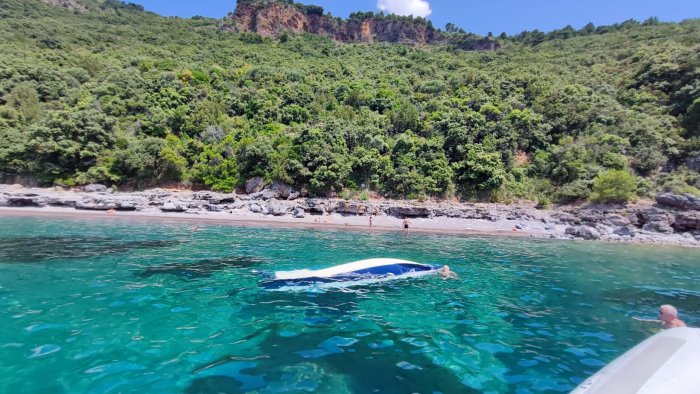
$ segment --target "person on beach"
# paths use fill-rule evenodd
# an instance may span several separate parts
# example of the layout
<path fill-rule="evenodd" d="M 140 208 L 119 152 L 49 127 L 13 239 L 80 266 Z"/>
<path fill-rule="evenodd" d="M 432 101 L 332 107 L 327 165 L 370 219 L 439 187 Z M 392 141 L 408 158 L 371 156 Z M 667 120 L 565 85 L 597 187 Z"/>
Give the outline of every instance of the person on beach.
<path fill-rule="evenodd" d="M 369 218 L 369 231 L 371 232 L 373 224 L 373 216 L 370 215 Z"/>
<path fill-rule="evenodd" d="M 116 213 L 116 210 L 113 208 L 111 208 L 107 210 L 106 213 L 111 215 Z"/>
<path fill-rule="evenodd" d="M 403 229 L 405 232 L 409 232 L 409 226 L 410 222 L 408 218 L 404 218 L 403 223 Z"/>
<path fill-rule="evenodd" d="M 661 327 L 664 329 L 668 329 L 678 327 L 688 327 L 683 321 L 678 318 L 678 311 L 674 306 L 670 305 L 663 305 L 659 307 L 659 314 L 658 319 L 654 320 L 649 319 L 633 318 L 638 321 L 649 322 L 661 323 Z"/>
<path fill-rule="evenodd" d="M 452 279 L 458 279 L 458 275 L 455 272 L 451 271 L 448 265 L 444 265 L 439 271 L 438 269 L 438 273 L 442 278 L 443 280 Z"/>

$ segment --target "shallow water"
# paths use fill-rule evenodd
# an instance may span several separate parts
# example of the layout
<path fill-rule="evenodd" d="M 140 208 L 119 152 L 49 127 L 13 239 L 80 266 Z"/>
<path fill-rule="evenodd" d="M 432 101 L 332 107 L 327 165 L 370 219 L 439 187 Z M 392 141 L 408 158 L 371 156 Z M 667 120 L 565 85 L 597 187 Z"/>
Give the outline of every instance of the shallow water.
<path fill-rule="evenodd" d="M 226 392 L 285 393 L 307 392 L 360 393 L 568 392 L 589 375 L 655 331 L 656 325 L 632 321 L 631 316 L 654 317 L 657 306 L 665 302 L 676 305 L 689 325 L 700 325 L 700 251 L 689 249 L 514 239 L 476 238 L 415 234 L 260 229 L 210 225 L 193 234 L 188 225 L 141 221 L 75 220 L 0 218 L 0 392 L 98 393 L 161 392 L 208 393 Z M 434 277 L 350 289 L 299 293 L 267 292 L 258 287 L 260 273 L 283 269 L 316 268 L 372 257 L 395 257 L 427 263 L 448 264 L 460 275 L 459 280 L 444 281 Z"/>

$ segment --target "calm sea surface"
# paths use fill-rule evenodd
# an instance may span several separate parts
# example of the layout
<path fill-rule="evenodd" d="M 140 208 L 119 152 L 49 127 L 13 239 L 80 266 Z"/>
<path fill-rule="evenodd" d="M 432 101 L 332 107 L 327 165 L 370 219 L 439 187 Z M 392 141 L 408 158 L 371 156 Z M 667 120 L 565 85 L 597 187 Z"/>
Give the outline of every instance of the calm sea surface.
<path fill-rule="evenodd" d="M 0 393 L 294 393 L 314 391 L 322 393 L 369 393 L 568 392 L 589 375 L 655 331 L 657 326 L 633 321 L 632 316 L 654 317 L 660 303 L 675 304 L 688 325 L 700 325 L 700 251 L 690 249 L 414 234 L 345 232 L 248 228 L 208 225 L 193 233 L 189 224 L 114 220 L 70 220 L 0 217 Z M 448 264 L 459 274 L 459 280 L 444 281 L 435 277 L 323 292 L 286 293 L 261 290 L 259 273 L 302 268 L 317 268 L 373 257 L 396 257 L 425 263 Z"/>

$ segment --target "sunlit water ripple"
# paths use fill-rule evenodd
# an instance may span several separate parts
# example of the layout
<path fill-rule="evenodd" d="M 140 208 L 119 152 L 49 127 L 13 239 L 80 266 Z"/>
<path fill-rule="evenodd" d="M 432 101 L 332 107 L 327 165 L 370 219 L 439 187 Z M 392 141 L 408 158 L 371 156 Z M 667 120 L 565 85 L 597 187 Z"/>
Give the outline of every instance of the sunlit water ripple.
<path fill-rule="evenodd" d="M 387 392 L 455 393 L 472 392 L 568 392 L 586 377 L 656 330 L 656 326 L 633 321 L 631 316 L 653 317 L 658 304 L 676 304 L 688 324 L 700 324 L 700 252 L 690 249 L 410 234 L 258 229 L 211 225 L 193 233 L 186 225 L 129 221 L 83 221 L 13 218 L 0 219 L 0 392 L 102 393 L 157 392 L 211 393 L 223 392 L 288 393 L 312 391 L 334 393 Z M 449 264 L 461 277 L 447 282 L 435 277 L 348 289 L 299 293 L 267 292 L 258 286 L 261 273 L 282 269 L 315 268 L 372 257 L 394 257 L 428 263 Z"/>

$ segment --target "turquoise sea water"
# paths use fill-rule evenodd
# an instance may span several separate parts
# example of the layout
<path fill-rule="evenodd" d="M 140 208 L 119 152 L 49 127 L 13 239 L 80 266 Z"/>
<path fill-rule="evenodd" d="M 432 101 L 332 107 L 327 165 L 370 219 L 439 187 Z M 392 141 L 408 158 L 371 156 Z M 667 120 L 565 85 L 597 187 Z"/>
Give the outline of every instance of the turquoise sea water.
<path fill-rule="evenodd" d="M 0 392 L 15 393 L 294 393 L 314 391 L 324 393 L 365 393 L 566 392 L 620 354 L 653 333 L 657 326 L 633 321 L 632 316 L 654 317 L 658 304 L 676 304 L 687 324 L 700 325 L 700 252 L 692 249 L 413 234 L 317 231 L 205 225 L 197 233 L 189 230 L 191 224 L 119 220 L 70 220 L 0 217 Z M 310 267 L 317 268 L 372 257 L 395 257 L 427 263 L 449 264 L 461 278 L 447 281 L 432 277 L 350 289 L 299 293 L 267 292 L 259 287 L 260 272 Z"/>

